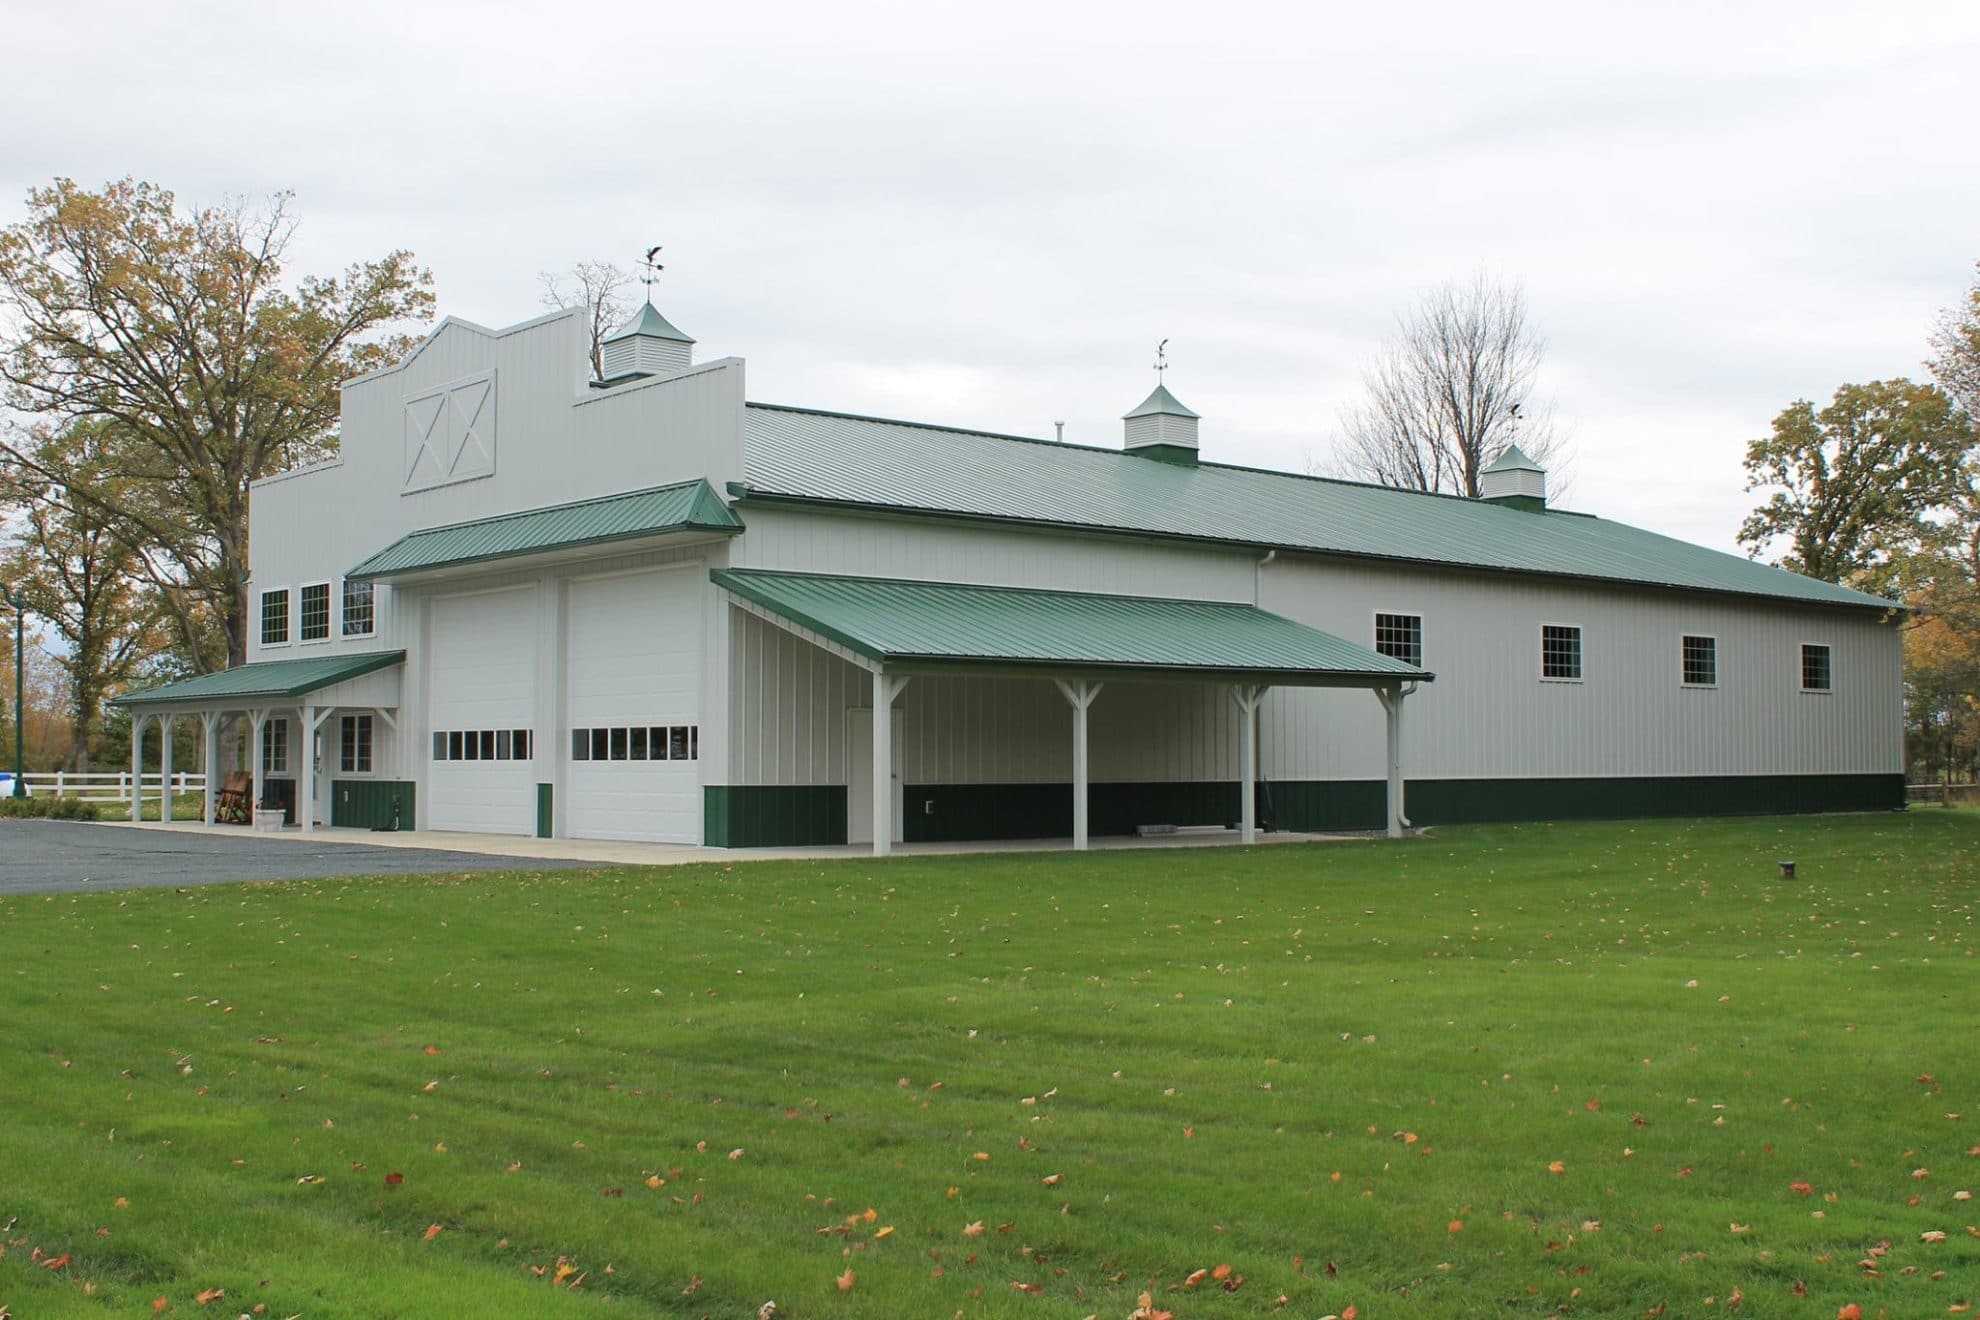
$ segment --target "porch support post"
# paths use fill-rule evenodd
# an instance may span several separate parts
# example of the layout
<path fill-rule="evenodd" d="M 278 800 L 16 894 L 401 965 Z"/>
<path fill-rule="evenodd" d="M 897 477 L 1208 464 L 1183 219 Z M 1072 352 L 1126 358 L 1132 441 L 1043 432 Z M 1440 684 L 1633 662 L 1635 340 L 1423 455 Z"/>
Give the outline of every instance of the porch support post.
<path fill-rule="evenodd" d="M 1410 823 L 1405 813 L 1404 780 L 1402 758 L 1403 702 L 1415 690 L 1416 684 L 1411 684 L 1373 689 L 1386 714 L 1386 817 L 1385 832 L 1389 838 L 1400 838 Z"/>
<path fill-rule="evenodd" d="M 891 711 L 895 699 L 909 681 L 907 677 L 890 675 L 879 669 L 873 671 L 873 742 L 872 767 L 873 855 L 878 856 L 890 855 L 893 824 L 893 780 L 896 772 L 892 764 Z"/>
<path fill-rule="evenodd" d="M 223 713 L 219 711 L 201 712 L 203 741 L 204 789 L 201 821 L 207 826 L 215 823 L 219 766 L 219 731 Z"/>
<path fill-rule="evenodd" d="M 131 796 L 130 819 L 134 824 L 142 821 L 142 797 L 141 786 L 145 727 L 149 717 L 140 711 L 133 714 L 132 729 L 131 776 Z"/>
<path fill-rule="evenodd" d="M 268 710 L 264 708 L 252 708 L 247 711 L 249 726 L 248 755 L 251 772 L 251 791 L 250 814 L 251 819 L 258 817 L 265 790 L 265 759 L 263 753 L 263 731 L 269 716 Z"/>
<path fill-rule="evenodd" d="M 173 819 L 172 778 L 173 751 L 172 747 L 173 717 L 169 714 L 160 717 L 161 735 L 161 786 L 159 810 L 159 820 L 163 823 L 168 823 Z"/>
<path fill-rule="evenodd" d="M 301 829 L 305 835 L 313 832 L 315 777 L 315 736 L 317 725 L 316 707 L 304 704 L 300 711 L 300 747 L 295 751 L 299 757 L 297 804 Z"/>
<path fill-rule="evenodd" d="M 1265 686 L 1238 684 L 1231 689 L 1233 699 L 1240 712 L 1241 734 L 1241 791 L 1240 842 L 1248 845 L 1256 842 L 1257 721 L 1256 716 L 1266 690 Z"/>
<path fill-rule="evenodd" d="M 1084 851 L 1089 849 L 1089 786 L 1088 711 L 1103 687 L 1102 683 L 1083 680 L 1055 680 L 1057 687 L 1073 709 L 1073 850 Z"/>

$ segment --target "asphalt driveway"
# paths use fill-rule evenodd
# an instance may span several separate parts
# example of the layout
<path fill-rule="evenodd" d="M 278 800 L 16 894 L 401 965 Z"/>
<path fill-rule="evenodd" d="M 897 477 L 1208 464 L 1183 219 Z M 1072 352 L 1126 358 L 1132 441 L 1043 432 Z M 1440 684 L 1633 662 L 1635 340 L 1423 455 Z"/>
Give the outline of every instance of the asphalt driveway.
<path fill-rule="evenodd" d="M 338 842 L 315 843 L 236 836 L 203 837 L 199 834 L 127 829 L 85 823 L 0 819 L 0 895 L 97 891 L 141 887 L 172 887 L 219 882 L 300 879 L 362 875 L 455 873 L 469 871 L 562 869 L 599 863 L 443 851 L 378 847 Z"/>

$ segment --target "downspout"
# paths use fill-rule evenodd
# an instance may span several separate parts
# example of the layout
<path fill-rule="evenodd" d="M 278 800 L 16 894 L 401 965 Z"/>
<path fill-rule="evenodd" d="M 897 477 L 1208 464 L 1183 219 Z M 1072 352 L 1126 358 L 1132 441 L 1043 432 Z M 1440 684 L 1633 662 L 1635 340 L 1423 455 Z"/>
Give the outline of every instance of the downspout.
<path fill-rule="evenodd" d="M 1251 716 L 1253 723 L 1253 744 L 1256 756 L 1257 782 L 1265 808 L 1258 818 L 1260 828 L 1269 833 L 1276 833 L 1276 813 L 1272 798 L 1269 779 L 1264 772 L 1265 760 L 1262 714 L 1264 704 L 1261 700 Z M 1254 561 L 1254 608 L 1261 606 L 1263 569 L 1276 559 L 1277 551 L 1275 547 Z"/>
<path fill-rule="evenodd" d="M 1399 813 L 1402 826 L 1406 829 L 1414 829 L 1413 822 L 1406 813 L 1407 780 L 1405 775 L 1403 780 L 1400 795 L 1402 809 Z M 1400 703 L 1418 690 L 1420 683 L 1415 681 L 1399 686 L 1396 699 L 1400 708 Z"/>

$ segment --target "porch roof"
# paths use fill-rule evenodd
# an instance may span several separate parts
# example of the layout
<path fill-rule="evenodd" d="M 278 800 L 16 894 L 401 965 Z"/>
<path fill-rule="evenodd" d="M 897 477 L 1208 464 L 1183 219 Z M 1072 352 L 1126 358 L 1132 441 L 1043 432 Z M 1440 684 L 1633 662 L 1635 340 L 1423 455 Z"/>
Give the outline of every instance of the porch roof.
<path fill-rule="evenodd" d="M 346 571 L 347 580 L 380 580 L 505 558 L 687 531 L 732 535 L 744 527 L 704 479 L 682 483 L 571 503 L 538 508 L 411 532 Z"/>
<path fill-rule="evenodd" d="M 293 698 L 402 663 L 406 655 L 402 649 L 257 662 L 173 682 L 112 699 L 112 704 L 141 710 L 166 706 L 207 707 L 224 706 L 234 709 L 259 701 Z"/>
<path fill-rule="evenodd" d="M 1433 679 L 1433 674 L 1250 604 L 738 569 L 717 570 L 710 579 L 744 601 L 811 632 L 888 671 L 980 669 L 1024 669 L 1042 674 L 1111 673 L 1122 676 L 1238 679 L 1304 686 L 1380 686 Z"/>

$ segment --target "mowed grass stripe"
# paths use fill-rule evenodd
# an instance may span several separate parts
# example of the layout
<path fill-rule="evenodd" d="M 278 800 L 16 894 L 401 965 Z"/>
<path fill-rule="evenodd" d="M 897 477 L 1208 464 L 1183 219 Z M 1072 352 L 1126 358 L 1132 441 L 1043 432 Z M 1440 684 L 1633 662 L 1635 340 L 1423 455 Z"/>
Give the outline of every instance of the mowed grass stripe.
<path fill-rule="evenodd" d="M 417 877 L 0 900 L 0 1223 L 0 1300 L 23 1316 L 196 1310 L 201 1289 L 280 1315 L 747 1315 L 771 1297 L 790 1315 L 1126 1315 L 1144 1290 L 1177 1315 L 1386 1315 L 1695 1313 L 1739 1294 L 1742 1315 L 1931 1313 L 1974 1300 L 1980 1212 L 1953 1195 L 1976 1181 L 1980 1051 L 1969 1031 L 1980 816 L 1931 810 L 1912 816 L 1475 828 L 1393 843 L 732 865 L 669 870 Z M 1234 1292 L 1187 1276 L 1226 1262 L 1245 1282 Z M 583 1286 L 553 1287 L 560 1257 Z M 1857 1263 L 1888 1240 L 1875 1278 Z"/>

